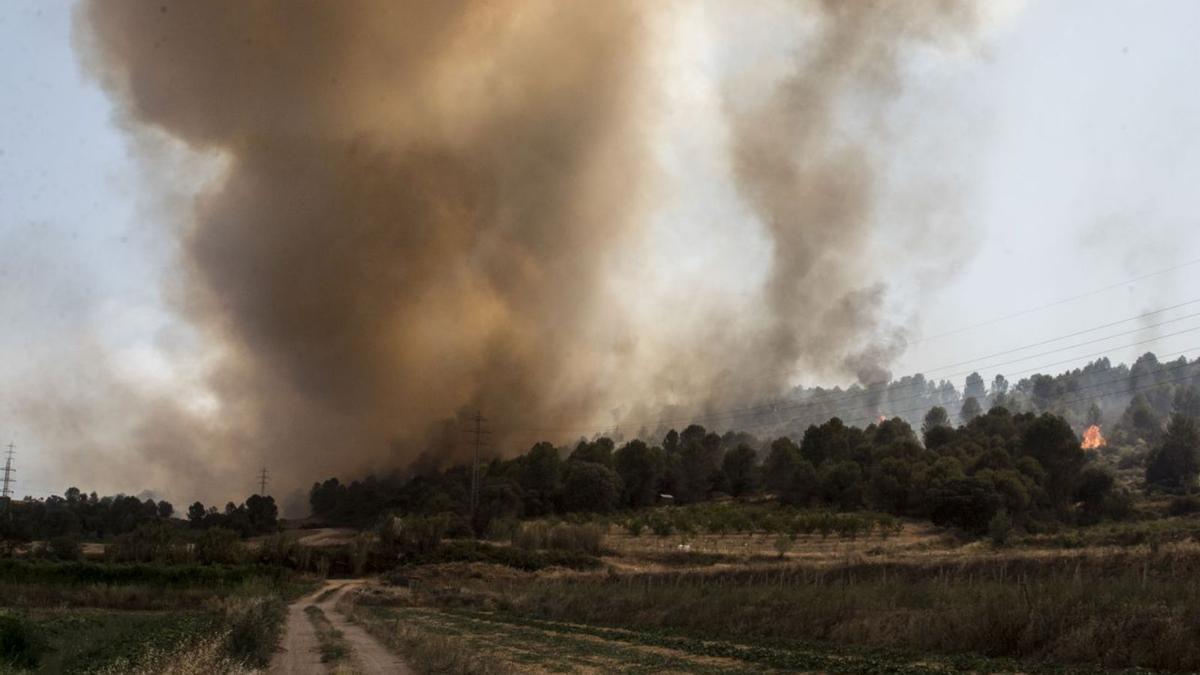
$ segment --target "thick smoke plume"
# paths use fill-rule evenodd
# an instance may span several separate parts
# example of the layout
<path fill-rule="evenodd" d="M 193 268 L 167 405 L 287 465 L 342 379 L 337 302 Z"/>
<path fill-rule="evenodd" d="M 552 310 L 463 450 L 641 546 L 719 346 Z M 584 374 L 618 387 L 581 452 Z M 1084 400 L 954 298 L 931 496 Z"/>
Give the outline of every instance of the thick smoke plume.
<path fill-rule="evenodd" d="M 845 111 L 883 103 L 895 92 L 898 51 L 908 41 L 934 41 L 970 26 L 958 3 L 832 3 L 801 6 L 817 23 L 792 73 L 762 102 L 729 101 L 732 176 L 775 246 L 764 297 L 765 323 L 736 328 L 753 340 L 735 356 L 710 353 L 690 365 L 689 392 L 625 388 L 623 374 L 678 368 L 677 357 L 635 363 L 624 346 L 655 326 L 632 326 L 605 282 L 606 266 L 642 228 L 655 174 L 644 122 L 655 76 L 646 59 L 655 42 L 655 19 L 673 11 L 670 4 L 616 0 L 596 2 L 446 0 L 348 3 L 290 2 L 91 0 L 81 8 L 79 38 L 84 63 L 114 98 L 129 129 L 172 136 L 198 152 L 220 155 L 228 168 L 218 187 L 199 196 L 191 208 L 173 288 L 181 311 L 224 356 L 210 383 L 221 406 L 206 427 L 187 430 L 211 456 L 265 456 L 283 484 L 300 486 L 320 476 L 402 466 L 422 452 L 450 453 L 461 444 L 444 420 L 478 408 L 498 423 L 497 447 L 514 450 L 528 438 L 504 430 L 608 423 L 613 407 L 652 409 L 661 397 L 704 404 L 717 386 L 749 395 L 778 395 L 798 367 L 877 379 L 896 349 L 892 335 L 877 340 L 884 289 L 862 274 L 884 133 L 875 128 L 877 112 L 860 113 L 853 130 L 837 123 Z M 704 355 L 704 334 L 674 354 Z"/>
<path fill-rule="evenodd" d="M 876 218 L 877 193 L 886 163 L 888 102 L 899 93 L 903 46 L 913 42 L 937 43 L 963 37 L 977 23 L 970 3 L 942 0 L 899 3 L 824 1 L 814 6 L 815 32 L 799 53 L 793 69 L 762 104 L 746 109 L 731 100 L 734 172 L 740 190 L 767 229 L 774 244 L 773 263 L 763 299 L 770 316 L 764 348 L 771 373 L 786 377 L 798 363 L 817 371 L 846 370 L 867 385 L 887 382 L 892 376 L 885 366 L 904 350 L 904 332 L 880 324 L 887 289 L 870 281 L 873 272 L 892 264 L 863 256 Z"/>

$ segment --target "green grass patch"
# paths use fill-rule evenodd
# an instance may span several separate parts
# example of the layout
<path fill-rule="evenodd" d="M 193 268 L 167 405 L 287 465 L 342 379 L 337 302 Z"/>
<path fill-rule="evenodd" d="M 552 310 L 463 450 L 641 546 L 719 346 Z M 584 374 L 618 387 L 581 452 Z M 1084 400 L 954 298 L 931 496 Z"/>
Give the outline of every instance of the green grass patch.
<path fill-rule="evenodd" d="M 62 562 L 16 559 L 0 559 L 0 581 L 8 583 L 55 584 L 137 584 L 170 587 L 202 587 L 206 588 L 235 586 L 252 581 L 284 582 L 292 576 L 291 571 L 278 567 L 259 565 L 169 565 L 84 562 Z"/>
<path fill-rule="evenodd" d="M 335 665 L 347 659 L 350 653 L 349 646 L 342 632 L 332 625 L 321 608 L 314 605 L 309 605 L 304 609 L 317 634 L 322 664 Z"/>
<path fill-rule="evenodd" d="M 463 540 L 455 540 L 444 543 L 435 550 L 410 558 L 405 564 L 417 565 L 459 562 L 471 562 L 497 564 L 527 571 L 535 571 L 551 567 L 564 567 L 574 569 L 595 569 L 601 565 L 599 558 L 588 554 L 562 550 L 527 550 L 482 542 Z M 393 574 L 388 578 L 395 578 Z"/>
<path fill-rule="evenodd" d="M 178 650 L 180 646 L 216 633 L 222 629 L 220 616 L 212 613 L 192 612 L 126 612 L 95 610 L 70 610 L 66 611 L 42 611 L 20 615 L 14 614 L 3 615 L 6 628 L 19 621 L 21 631 L 33 639 L 32 649 L 10 651 L 14 643 L 5 641 L 5 651 L 0 656 L 0 662 L 10 663 L 38 673 L 65 673 L 88 672 L 116 664 L 135 665 L 154 653 Z"/>

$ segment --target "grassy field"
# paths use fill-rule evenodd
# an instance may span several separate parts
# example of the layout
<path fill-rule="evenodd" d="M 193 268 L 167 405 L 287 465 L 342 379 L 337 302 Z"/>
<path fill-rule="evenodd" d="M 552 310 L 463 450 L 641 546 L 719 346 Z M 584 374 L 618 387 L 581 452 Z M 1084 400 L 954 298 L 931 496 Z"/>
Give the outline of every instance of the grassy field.
<path fill-rule="evenodd" d="M 496 673 L 560 672 L 707 673 L 810 672 L 867 673 L 990 672 L 1091 672 L 1057 666 L 1040 669 L 1009 660 L 966 655 L 933 656 L 927 653 L 865 648 L 829 642 L 759 639 L 728 640 L 684 631 L 637 630 L 586 623 L 534 619 L 518 613 L 423 607 L 364 607 L 355 615 L 372 633 L 416 661 L 417 667 L 427 672 Z"/>
<path fill-rule="evenodd" d="M 140 673 L 183 673 L 232 672 L 265 666 L 274 650 L 287 599 L 303 591 L 304 585 L 274 570 L 253 567 L 207 568 L 0 560 L 0 668 L 9 672 L 81 673 L 85 672 Z"/>
<path fill-rule="evenodd" d="M 357 618 L 402 653 L 423 655 L 437 672 L 605 671 L 619 667 L 636 671 L 723 672 L 781 670 L 856 672 L 921 672 L 964 669 L 985 672 L 1200 671 L 1200 545 L 1189 535 L 1198 521 L 1186 518 L 1074 529 L 1061 534 L 1022 538 L 1003 548 L 913 522 L 880 536 L 833 537 L 798 534 L 782 552 L 773 533 L 636 536 L 612 525 L 605 532 L 601 570 L 544 569 L 528 571 L 474 562 L 401 568 L 388 577 L 393 586 L 360 596 Z M 447 657 L 448 640 L 461 648 Z"/>
<path fill-rule="evenodd" d="M 1184 514 L 1013 537 L 1005 547 L 918 522 L 902 522 L 865 514 L 784 511 L 753 505 L 740 515 L 732 504 L 679 513 L 658 509 L 634 517 L 674 523 L 657 534 L 620 520 L 522 522 L 507 541 L 448 540 L 398 562 L 371 583 L 332 587 L 314 596 L 307 617 L 315 628 L 325 668 L 346 669 L 355 661 L 357 632 L 329 612 L 343 612 L 423 673 L 632 672 L 1200 672 L 1200 516 Z M 22 672 L 206 673 L 254 671 L 265 667 L 277 642 L 287 602 L 313 590 L 313 583 L 280 567 L 257 565 L 140 565 L 0 559 L 0 669 Z"/>

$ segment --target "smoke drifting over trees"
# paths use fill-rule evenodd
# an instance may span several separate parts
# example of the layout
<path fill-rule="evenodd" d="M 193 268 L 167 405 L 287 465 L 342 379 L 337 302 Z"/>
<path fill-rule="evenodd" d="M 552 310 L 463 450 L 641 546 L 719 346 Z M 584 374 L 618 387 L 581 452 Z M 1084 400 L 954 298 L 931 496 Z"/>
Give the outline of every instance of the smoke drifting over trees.
<path fill-rule="evenodd" d="M 959 3 L 796 3 L 813 28 L 792 70 L 760 101 L 727 100 L 730 175 L 774 248 L 755 321 L 720 331 L 738 352 L 701 355 L 712 336 L 701 330 L 666 354 L 632 347 L 654 326 L 634 325 L 607 279 L 609 265 L 644 228 L 657 176 L 645 122 L 661 85 L 649 58 L 677 6 L 667 3 L 472 2 L 240 3 L 86 1 L 78 16 L 80 58 L 118 104 L 122 124 L 141 137 L 164 134 L 224 163 L 222 178 L 192 202 L 180 244 L 178 279 L 171 279 L 181 312 L 222 355 L 208 382 L 218 407 L 204 419 L 158 414 L 155 438 L 188 440 L 166 450 L 188 457 L 160 459 L 182 467 L 213 463 L 243 470 L 238 455 L 265 456 L 281 482 L 302 486 L 314 475 L 404 466 L 420 453 L 449 457 L 460 445 L 443 423 L 465 410 L 482 409 L 514 430 L 618 422 L 610 412 L 679 403 L 686 410 L 780 395 L 799 372 L 855 376 L 869 385 L 888 380 L 887 362 L 903 348 L 902 336 L 885 326 L 879 314 L 887 289 L 861 273 L 887 137 L 877 116 L 900 87 L 897 66 L 906 47 L 969 38 L 975 21 Z M 853 124 L 835 123 L 851 107 Z M 665 374 L 686 367 L 686 379 Z"/>

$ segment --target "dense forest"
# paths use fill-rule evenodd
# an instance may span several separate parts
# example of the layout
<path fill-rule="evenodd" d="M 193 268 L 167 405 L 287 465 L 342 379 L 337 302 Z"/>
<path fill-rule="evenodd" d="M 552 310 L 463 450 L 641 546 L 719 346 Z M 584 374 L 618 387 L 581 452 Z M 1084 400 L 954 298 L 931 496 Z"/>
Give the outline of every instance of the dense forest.
<path fill-rule="evenodd" d="M 925 392 L 916 401 L 937 400 L 912 423 L 899 415 L 878 419 L 868 414 L 832 415 L 799 431 L 762 438 L 745 432 L 716 433 L 698 424 L 666 432 L 656 441 L 640 438 L 619 442 L 606 436 L 579 442 L 569 449 L 542 442 L 513 459 L 494 458 L 481 468 L 480 502 L 472 526 L 478 531 L 494 519 L 635 508 L 660 503 L 686 504 L 710 499 L 773 496 L 788 504 L 848 510 L 866 508 L 981 532 L 998 516 L 1030 531 L 1124 516 L 1130 511 L 1130 492 L 1114 478 L 1114 468 L 1141 470 L 1152 489 L 1187 490 L 1195 481 L 1200 443 L 1194 420 L 1200 413 L 1200 361 L 1163 363 L 1147 353 L 1131 367 L 1111 365 L 1106 358 L 1057 376 L 1034 375 L 1011 386 L 1000 376 L 987 388 L 977 373 L 967 378 L 964 396 L 948 384 L 928 385 L 920 375 L 894 383 L 874 401 L 872 412 L 899 404 L 904 395 L 887 392 L 917 385 Z M 366 479 L 345 484 L 334 478 L 314 485 L 309 496 L 312 513 L 325 522 L 367 526 L 385 512 L 470 514 L 470 470 L 462 465 L 445 469 Z M 1082 450 L 1076 431 L 1092 424 L 1108 424 L 1113 442 L 1098 452 Z M 864 426 L 849 422 L 854 419 L 874 420 Z M 951 413 L 944 403 L 960 403 Z"/>
<path fill-rule="evenodd" d="M 972 372 L 961 389 L 916 375 L 873 389 L 796 389 L 792 404 L 750 409 L 726 427 L 756 430 L 717 432 L 699 424 L 626 438 L 600 436 L 561 448 L 544 441 L 509 459 L 494 457 L 480 468 L 480 505 L 471 524 L 469 467 L 427 468 L 344 483 L 334 478 L 312 485 L 309 508 L 318 521 L 366 527 L 388 513 L 457 514 L 461 529 L 481 531 L 492 520 L 636 508 L 662 503 L 685 504 L 714 499 L 774 497 L 790 505 L 852 510 L 865 508 L 980 532 L 998 515 L 1030 531 L 1128 514 L 1130 485 L 1114 479 L 1114 469 L 1137 474 L 1149 490 L 1190 491 L 1200 470 L 1200 360 L 1162 362 L 1147 353 L 1129 367 L 1101 359 L 1059 375 L 1034 374 L 1012 385 L 999 375 L 989 384 Z M 0 539 L 13 542 L 69 537 L 103 540 L 128 533 L 145 524 L 166 523 L 197 530 L 223 528 L 246 537 L 278 530 L 276 501 L 258 494 L 221 510 L 195 502 L 182 515 L 168 502 L 122 495 L 101 497 L 72 488 L 59 497 L 0 501 Z M 1077 434 L 1090 425 L 1102 425 L 1109 444 L 1094 452 L 1083 451 Z"/>
<path fill-rule="evenodd" d="M 89 540 L 105 540 L 132 532 L 143 526 L 166 523 L 182 527 L 172 503 L 123 495 L 99 497 L 95 492 L 85 494 L 73 486 L 61 496 L 56 495 L 43 499 L 26 498 L 22 500 L 0 499 L 0 541 L 12 543 L 66 537 Z M 195 502 L 187 511 L 186 527 L 199 530 L 221 528 L 233 531 L 244 537 L 273 532 L 278 529 L 278 510 L 273 497 L 253 495 L 240 504 L 228 503 L 223 511 Z"/>

